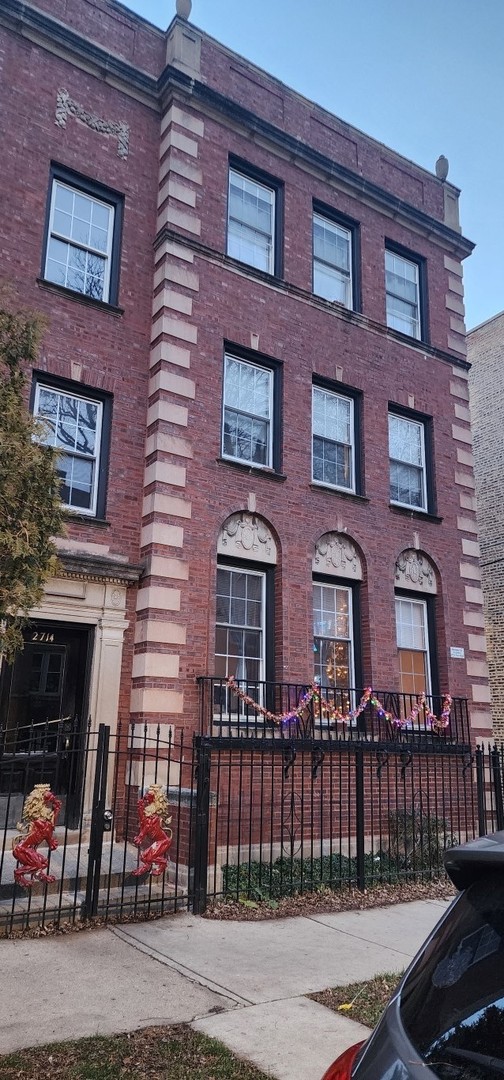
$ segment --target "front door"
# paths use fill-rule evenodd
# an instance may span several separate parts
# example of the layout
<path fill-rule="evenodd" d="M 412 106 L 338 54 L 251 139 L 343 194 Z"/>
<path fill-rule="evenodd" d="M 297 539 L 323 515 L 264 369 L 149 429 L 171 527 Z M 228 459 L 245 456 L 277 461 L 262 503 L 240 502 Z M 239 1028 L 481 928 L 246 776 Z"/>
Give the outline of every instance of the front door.
<path fill-rule="evenodd" d="M 39 621 L 31 623 L 25 634 L 25 645 L 12 666 L 3 665 L 0 683 L 0 828 L 16 824 L 26 795 L 36 783 L 46 782 L 64 803 L 59 821 L 70 827 L 78 824 L 83 771 L 81 748 L 83 740 L 83 724 L 87 716 L 87 681 L 92 631 L 87 628 Z"/>

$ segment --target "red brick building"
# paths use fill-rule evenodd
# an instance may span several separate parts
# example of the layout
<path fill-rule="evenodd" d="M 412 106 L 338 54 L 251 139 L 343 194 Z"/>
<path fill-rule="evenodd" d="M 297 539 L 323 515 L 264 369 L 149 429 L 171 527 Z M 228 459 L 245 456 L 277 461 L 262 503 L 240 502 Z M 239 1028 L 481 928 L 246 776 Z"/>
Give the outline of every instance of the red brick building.
<path fill-rule="evenodd" d="M 193 730 L 200 725 L 200 677 L 235 675 L 259 698 L 263 681 L 309 684 L 315 675 L 350 703 L 364 686 L 406 695 L 432 694 L 438 712 L 443 691 L 469 700 L 476 737 L 490 729 L 475 515 L 460 263 L 472 250 L 458 223 L 458 190 L 341 121 L 176 16 L 165 34 L 112 0 L 0 0 L 1 57 L 5 130 L 3 152 L 2 275 L 12 283 L 20 303 L 43 313 L 49 321 L 30 400 L 62 450 L 63 498 L 70 511 L 68 534 L 61 542 L 62 576 L 49 584 L 20 659 L 2 675 L 2 724 L 12 732 L 31 719 L 79 716 L 83 722 L 160 721 Z M 203 719 L 205 727 L 229 701 L 218 687 Z"/>

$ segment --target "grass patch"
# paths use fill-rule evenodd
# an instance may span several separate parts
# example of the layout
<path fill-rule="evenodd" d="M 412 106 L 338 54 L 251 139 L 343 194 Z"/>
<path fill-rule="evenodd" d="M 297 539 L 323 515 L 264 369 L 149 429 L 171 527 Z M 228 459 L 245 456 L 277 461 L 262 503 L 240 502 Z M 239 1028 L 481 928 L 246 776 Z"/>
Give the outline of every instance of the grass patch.
<path fill-rule="evenodd" d="M 391 995 L 402 977 L 402 973 L 384 973 L 366 981 L 351 984 L 344 987 L 338 987 L 309 995 L 310 998 L 371 1028 L 375 1027 Z"/>
<path fill-rule="evenodd" d="M 36 1047 L 0 1057 L 0 1080 L 38 1080 L 46 1076 L 54 1080 L 146 1080 L 233 1080 L 268 1080 L 267 1075 L 254 1066 L 239 1059 L 220 1043 L 183 1025 L 170 1027 L 152 1027 L 126 1034 L 111 1036 L 99 1036 Z"/>

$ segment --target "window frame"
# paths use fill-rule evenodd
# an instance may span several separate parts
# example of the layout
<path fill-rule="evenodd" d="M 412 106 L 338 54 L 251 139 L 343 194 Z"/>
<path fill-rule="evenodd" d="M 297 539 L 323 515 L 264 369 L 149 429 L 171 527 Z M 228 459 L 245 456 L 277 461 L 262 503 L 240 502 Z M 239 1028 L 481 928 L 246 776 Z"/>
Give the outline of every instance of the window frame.
<path fill-rule="evenodd" d="M 314 199 L 312 210 L 312 291 L 313 295 L 328 302 L 341 306 L 347 310 L 358 312 L 362 311 L 361 294 L 360 249 L 360 224 L 356 220 L 341 213 Z M 350 263 L 349 304 L 336 300 L 328 300 L 315 291 L 315 263 L 314 226 L 316 216 L 323 219 L 338 228 L 344 229 L 349 235 Z"/>
<path fill-rule="evenodd" d="M 61 502 L 68 515 L 87 521 L 105 520 L 109 467 L 113 399 L 111 394 L 96 388 L 52 375 L 44 371 L 34 370 L 30 398 L 30 410 L 34 418 L 43 420 L 35 410 L 41 388 L 78 399 L 92 402 L 101 406 L 101 418 L 99 435 L 97 439 L 98 451 L 95 458 L 96 463 L 93 505 L 91 509 L 77 507 Z"/>
<path fill-rule="evenodd" d="M 314 374 L 312 378 L 311 413 L 311 482 L 314 486 L 343 494 L 363 496 L 362 425 L 362 392 L 355 388 Z M 353 483 L 352 487 L 333 485 L 325 481 L 314 479 L 313 459 L 314 461 L 313 448 L 314 435 L 313 426 L 313 412 L 314 388 L 338 397 L 349 400 L 352 404 L 351 414 L 352 432 L 352 453 Z"/>
<path fill-rule="evenodd" d="M 263 665 L 262 680 L 266 684 L 274 682 L 275 672 L 275 577 L 276 565 L 253 560 L 239 559 L 219 555 L 217 559 L 214 586 L 215 615 L 213 621 L 213 634 L 214 678 L 221 683 L 224 690 L 225 677 L 216 675 L 215 670 L 216 648 L 216 632 L 217 626 L 230 624 L 217 623 L 216 601 L 217 595 L 217 570 L 222 569 L 234 572 L 253 573 L 263 577 L 262 598 Z M 214 712 L 214 716 L 222 717 L 230 714 L 228 691 L 225 691 L 224 703 L 215 710 L 215 699 L 212 705 Z M 257 695 L 255 691 L 253 695 L 255 700 L 267 703 L 269 698 L 268 686 L 264 697 L 261 686 Z M 246 719 L 240 715 L 240 706 L 238 706 L 238 719 L 240 723 Z M 275 708 L 272 700 L 268 707 Z"/>
<path fill-rule="evenodd" d="M 226 239 L 225 248 L 227 257 L 232 259 L 256 273 L 278 278 L 283 275 L 283 182 L 240 158 L 229 156 L 228 171 L 226 216 Z M 230 196 L 231 180 L 231 173 L 235 173 L 243 178 L 270 191 L 273 196 L 273 220 L 271 237 L 272 249 L 270 267 L 267 271 L 229 253 Z"/>
<path fill-rule="evenodd" d="M 311 644 L 313 649 L 315 640 L 314 627 L 314 603 L 313 591 L 315 586 L 329 587 L 345 589 L 350 593 L 350 614 L 349 619 L 351 634 L 351 640 L 353 684 L 350 689 L 358 692 L 362 686 L 362 649 L 361 626 L 361 581 L 352 581 L 346 578 L 324 574 L 313 573 L 311 582 L 312 588 L 311 598 L 312 618 L 312 625 Z M 351 708 L 355 705 L 355 694 L 351 694 Z M 337 639 L 325 639 L 329 640 L 339 640 Z"/>
<path fill-rule="evenodd" d="M 429 343 L 428 311 L 428 292 L 426 259 L 399 244 L 385 239 L 384 269 L 385 273 L 385 320 L 388 329 L 410 340 Z M 387 288 L 387 273 L 386 258 L 387 254 L 398 257 L 416 268 L 417 272 L 417 308 L 418 334 L 408 334 L 405 330 L 400 330 L 389 324 L 388 299 L 389 295 L 394 296 Z"/>
<path fill-rule="evenodd" d="M 281 363 L 254 350 L 241 347 L 237 348 L 230 342 L 225 341 L 223 353 L 221 407 L 221 419 L 220 450 L 221 460 L 233 465 L 259 471 L 267 474 L 273 472 L 280 475 L 282 455 L 281 420 L 282 372 Z M 224 449 L 224 421 L 226 404 L 225 399 L 226 360 L 229 359 L 268 371 L 271 377 L 270 389 L 269 448 L 269 464 L 263 464 L 227 454 Z"/>
<path fill-rule="evenodd" d="M 387 416 L 387 429 L 389 472 L 389 503 L 391 507 L 423 515 L 427 514 L 434 515 L 436 511 L 435 476 L 433 438 L 433 422 L 432 417 L 389 401 Z M 390 452 L 390 415 L 419 425 L 422 430 L 423 467 L 423 482 L 422 487 L 424 502 L 423 507 L 392 500 L 390 492 L 390 465 L 392 460 Z"/>
<path fill-rule="evenodd" d="M 41 279 L 44 283 L 62 291 L 68 296 L 106 307 L 116 307 L 118 303 L 122 236 L 124 209 L 124 196 L 113 189 L 64 166 L 52 162 L 50 167 L 48 192 L 42 250 Z M 53 217 L 56 189 L 58 183 L 94 200 L 105 204 L 113 210 L 113 217 L 110 229 L 109 247 L 106 257 L 108 265 L 105 276 L 107 284 L 103 298 L 92 297 L 67 285 L 63 285 L 48 278 L 46 273 L 49 254 L 49 243 L 53 234 L 51 227 Z M 68 238 L 57 238 L 72 247 L 72 241 Z M 74 244 L 86 251 L 93 250 L 83 245 Z"/>
<path fill-rule="evenodd" d="M 413 593 L 406 590 L 396 589 L 394 593 L 395 635 L 396 646 L 398 657 L 400 649 L 397 632 L 397 601 L 401 600 L 422 605 L 424 613 L 423 621 L 424 631 L 426 638 L 427 677 L 430 685 L 423 688 L 428 698 L 432 699 L 438 696 L 438 672 L 435 627 L 435 596 L 417 592 Z M 398 692 L 406 697 L 416 698 L 417 694 L 410 694 L 401 688 Z M 412 651 L 422 651 L 420 650 L 408 650 Z"/>
<path fill-rule="evenodd" d="M 230 573 L 252 575 L 261 578 L 261 623 L 259 628 L 261 636 L 261 651 L 259 661 L 259 676 L 257 680 L 251 679 L 250 683 L 266 681 L 267 661 L 267 604 L 268 600 L 267 579 L 267 574 L 264 568 L 248 564 L 225 562 L 219 559 L 217 565 L 216 582 L 218 570 L 223 570 Z M 215 633 L 214 658 L 217 658 L 216 641 L 217 628 L 227 628 L 233 627 L 244 631 L 255 629 L 244 625 L 218 622 L 216 611 L 215 622 Z M 236 679 L 247 682 L 247 676 L 234 675 Z M 225 655 L 229 662 L 230 653 L 218 655 Z M 217 587 L 214 594 L 217 600 Z M 227 678 L 227 674 L 221 678 Z"/>

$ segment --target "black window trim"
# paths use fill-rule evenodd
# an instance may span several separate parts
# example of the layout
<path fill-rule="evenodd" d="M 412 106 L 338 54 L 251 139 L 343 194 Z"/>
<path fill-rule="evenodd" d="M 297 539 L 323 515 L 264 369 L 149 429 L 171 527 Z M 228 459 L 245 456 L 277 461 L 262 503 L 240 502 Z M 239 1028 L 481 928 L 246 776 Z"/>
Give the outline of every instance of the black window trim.
<path fill-rule="evenodd" d="M 311 410 L 311 464 L 310 468 L 311 478 L 311 484 L 321 489 L 326 489 L 336 493 L 365 497 L 363 458 L 363 391 L 344 383 L 324 377 L 314 373 L 312 377 L 312 401 L 314 386 L 342 397 L 350 398 L 353 402 L 354 472 L 355 470 L 354 485 L 351 489 L 330 485 L 313 479 L 313 415 Z"/>
<path fill-rule="evenodd" d="M 228 177 L 226 203 L 226 242 L 225 247 L 227 258 L 233 258 L 227 254 L 228 246 L 229 212 L 229 178 L 231 170 L 239 173 L 250 180 L 255 181 L 272 190 L 275 197 L 275 205 L 273 241 L 274 246 L 273 265 L 273 273 L 259 269 L 241 260 L 235 260 L 245 266 L 249 267 L 251 271 L 266 275 L 271 278 L 282 279 L 283 275 L 284 193 L 284 182 L 245 160 L 230 154 L 228 162 Z"/>
<path fill-rule="evenodd" d="M 435 478 L 434 446 L 433 429 L 433 417 L 416 410 L 388 401 L 387 424 L 388 430 L 388 417 L 390 413 L 423 425 L 424 437 L 425 465 L 425 472 L 427 503 L 426 508 L 405 506 L 391 501 L 389 492 L 390 506 L 397 510 L 403 510 L 407 513 L 413 512 L 419 515 L 437 515 L 437 498 Z M 389 462 L 390 464 L 390 454 L 388 450 Z"/>
<path fill-rule="evenodd" d="M 79 521 L 92 523 L 105 520 L 110 456 L 113 398 L 112 394 L 88 384 L 74 381 L 47 372 L 39 369 L 33 369 L 29 404 L 30 410 L 33 414 L 37 386 L 45 386 L 68 393 L 75 397 L 86 397 L 102 404 L 102 421 L 97 486 L 96 510 L 94 514 L 81 513 L 78 508 L 64 504 L 68 515 L 72 517 L 78 517 Z"/>
<path fill-rule="evenodd" d="M 314 296 L 319 296 L 314 291 L 314 264 L 313 233 L 313 218 L 315 214 L 325 218 L 329 221 L 346 229 L 350 232 L 351 242 L 352 275 L 351 282 L 352 305 L 347 310 L 362 313 L 362 289 L 361 266 L 361 245 L 360 222 L 353 218 L 314 198 L 312 209 L 312 291 Z M 339 301 L 331 301 L 337 305 Z"/>
<path fill-rule="evenodd" d="M 427 269 L 427 261 L 425 257 L 385 237 L 385 252 L 389 252 L 417 265 L 418 269 L 419 301 L 420 333 L 419 339 L 396 330 L 392 327 L 388 327 L 393 333 L 397 333 L 409 341 L 415 341 L 426 344 L 430 344 L 429 311 Z M 386 302 L 387 292 L 385 279 L 385 318 L 387 322 Z"/>
<path fill-rule="evenodd" d="M 283 449 L 283 435 L 282 430 L 283 366 L 282 362 L 258 351 L 225 340 L 223 344 L 221 408 L 220 441 L 219 448 L 220 460 L 232 465 L 253 469 L 256 475 L 267 475 L 273 473 L 281 476 Z M 224 389 L 225 381 L 225 364 L 226 356 L 240 360 L 271 371 L 273 376 L 273 409 L 271 421 L 271 432 L 272 466 L 263 466 L 256 463 L 228 457 L 223 452 Z"/>
<path fill-rule="evenodd" d="M 87 299 L 105 308 L 117 308 L 119 295 L 121 251 L 124 213 L 124 195 L 108 186 L 67 167 L 52 161 L 50 167 L 42 249 L 41 282 L 62 290 L 66 296 Z M 107 203 L 113 207 L 114 215 L 109 286 L 109 296 L 103 300 L 88 297 L 84 294 L 53 282 L 45 276 L 47 253 L 50 231 L 51 205 L 54 181 L 59 181 L 85 194 Z"/>

